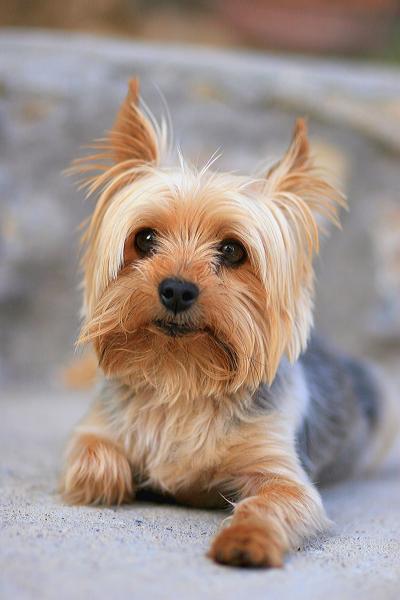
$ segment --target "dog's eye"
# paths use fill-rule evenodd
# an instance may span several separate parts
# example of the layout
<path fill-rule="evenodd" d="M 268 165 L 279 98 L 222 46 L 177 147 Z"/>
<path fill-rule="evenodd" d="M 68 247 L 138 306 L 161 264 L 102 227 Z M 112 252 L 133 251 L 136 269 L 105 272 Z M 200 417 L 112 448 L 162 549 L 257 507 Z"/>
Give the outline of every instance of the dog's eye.
<path fill-rule="evenodd" d="M 146 256 L 153 252 L 156 246 L 157 237 L 154 229 L 146 228 L 141 230 L 136 234 L 134 242 L 136 248 L 142 256 Z"/>
<path fill-rule="evenodd" d="M 223 241 L 220 246 L 220 252 L 224 263 L 229 266 L 242 264 L 246 257 L 246 251 L 242 244 L 235 240 L 228 240 Z"/>

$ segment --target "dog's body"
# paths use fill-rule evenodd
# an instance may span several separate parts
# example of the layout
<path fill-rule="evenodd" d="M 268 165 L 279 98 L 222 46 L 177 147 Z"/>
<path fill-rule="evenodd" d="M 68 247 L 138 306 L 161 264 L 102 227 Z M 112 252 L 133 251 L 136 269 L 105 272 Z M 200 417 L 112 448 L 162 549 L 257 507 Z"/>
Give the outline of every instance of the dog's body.
<path fill-rule="evenodd" d="M 328 525 L 317 488 L 311 483 L 337 479 L 364 465 L 373 440 L 378 441 L 388 417 L 377 380 L 365 365 L 337 355 L 313 337 L 307 347 L 312 319 L 313 278 L 312 255 L 318 248 L 317 215 L 336 221 L 336 205 L 343 200 L 330 185 L 315 175 L 311 164 L 304 125 L 299 122 L 288 154 L 262 180 L 189 169 L 184 163 L 176 170 L 161 167 L 156 132 L 137 107 L 137 85 L 134 81 L 100 158 L 112 158 L 115 164 L 99 166 L 103 173 L 90 181 L 93 190 L 102 191 L 86 236 L 85 275 L 85 321 L 81 341 L 93 341 L 105 378 L 95 403 L 71 441 L 63 486 L 64 498 L 73 503 L 118 503 L 132 499 L 136 489 L 143 487 L 171 494 L 184 503 L 209 507 L 223 504 L 226 498 L 235 503 L 231 524 L 219 533 L 209 553 L 219 563 L 280 566 L 285 552 Z"/>

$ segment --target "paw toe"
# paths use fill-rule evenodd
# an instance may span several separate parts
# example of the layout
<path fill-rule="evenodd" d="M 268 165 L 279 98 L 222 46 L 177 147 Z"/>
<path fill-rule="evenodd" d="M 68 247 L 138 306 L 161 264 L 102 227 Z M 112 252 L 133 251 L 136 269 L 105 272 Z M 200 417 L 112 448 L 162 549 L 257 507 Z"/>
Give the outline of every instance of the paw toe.
<path fill-rule="evenodd" d="M 267 529 L 259 525 L 247 524 L 241 524 L 239 525 L 232 525 L 221 532 L 214 541 L 210 550 L 209 556 L 218 563 L 226 565 L 245 567 L 282 567 L 283 553 L 279 543 L 270 536 Z"/>

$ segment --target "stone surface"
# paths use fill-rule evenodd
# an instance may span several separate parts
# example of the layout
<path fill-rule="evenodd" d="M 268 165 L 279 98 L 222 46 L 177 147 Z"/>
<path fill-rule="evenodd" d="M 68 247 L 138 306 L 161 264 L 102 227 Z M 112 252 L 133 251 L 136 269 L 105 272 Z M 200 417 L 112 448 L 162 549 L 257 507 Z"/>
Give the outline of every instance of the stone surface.
<path fill-rule="evenodd" d="M 43 393 L 9 393 L 2 396 L 2 418 L 0 422 L 0 596 L 5 600 L 70 600 L 104 599 L 125 600 L 198 600 L 202 599 L 267 600 L 339 600 L 377 600 L 397 600 L 400 586 L 400 486 L 398 453 L 371 479 L 350 482 L 325 490 L 323 496 L 330 516 L 335 522 L 332 531 L 289 557 L 283 570 L 244 571 L 215 565 L 205 557 L 210 541 L 226 516 L 226 512 L 210 512 L 142 502 L 116 509 L 64 507 L 55 493 L 63 443 L 74 423 L 84 412 L 89 398 L 48 389 Z"/>
<path fill-rule="evenodd" d="M 111 125 L 117 108 L 125 92 L 127 79 L 134 73 L 141 77 L 144 98 L 157 116 L 164 110 L 160 94 L 166 98 L 174 125 L 175 139 L 181 143 L 185 155 L 201 165 L 218 147 L 224 151 L 217 168 L 246 170 L 278 156 L 288 143 L 295 115 L 309 114 L 312 142 L 329 147 L 345 166 L 345 189 L 349 195 L 350 212 L 343 215 L 343 232 L 333 231 L 318 261 L 317 325 L 338 343 L 354 352 L 374 355 L 387 364 L 397 360 L 400 345 L 399 264 L 400 173 L 398 167 L 400 131 L 399 104 L 400 72 L 393 68 L 253 54 L 241 54 L 181 47 L 151 46 L 66 34 L 5 30 L 0 35 L 0 354 L 0 380 L 10 383 L 17 380 L 49 381 L 70 356 L 79 325 L 78 258 L 78 225 L 92 207 L 61 172 L 80 151 L 80 146 L 99 136 Z"/>

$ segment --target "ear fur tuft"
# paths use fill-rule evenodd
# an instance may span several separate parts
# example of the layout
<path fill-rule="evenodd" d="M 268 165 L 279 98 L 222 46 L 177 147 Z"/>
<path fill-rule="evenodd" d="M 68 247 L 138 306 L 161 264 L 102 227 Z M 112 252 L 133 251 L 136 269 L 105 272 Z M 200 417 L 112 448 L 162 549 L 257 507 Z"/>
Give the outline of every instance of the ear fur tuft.
<path fill-rule="evenodd" d="M 88 196 L 99 192 L 99 197 L 92 216 L 86 227 L 81 241 L 85 246 L 85 252 L 82 259 L 82 265 L 85 272 L 85 302 L 87 307 L 92 287 L 96 264 L 96 258 L 95 243 L 98 238 L 100 229 L 103 219 L 112 199 L 119 190 L 147 174 L 160 161 L 160 150 L 164 145 L 162 137 L 166 133 L 155 121 L 139 108 L 139 83 L 137 78 L 129 80 L 128 92 L 126 97 L 122 103 L 113 126 L 105 138 L 96 141 L 90 147 L 96 152 L 74 161 L 69 173 L 84 175 L 80 188 L 86 188 Z"/>
<path fill-rule="evenodd" d="M 109 188 L 110 195 L 140 175 L 146 166 L 153 166 L 158 164 L 160 160 L 160 148 L 164 143 L 159 139 L 162 133 L 154 123 L 139 107 L 139 82 L 136 77 L 129 81 L 127 96 L 122 103 L 112 128 L 105 137 L 95 141 L 89 148 L 94 149 L 95 153 L 79 158 L 72 163 L 69 173 L 83 175 L 83 179 L 80 187 L 88 189 L 88 196 L 105 188 Z"/>
<path fill-rule="evenodd" d="M 283 158 L 268 170 L 266 181 L 266 192 L 270 195 L 275 196 L 284 204 L 286 199 L 289 205 L 294 199 L 310 211 L 322 231 L 321 222 L 317 222 L 318 217 L 321 216 L 335 225 L 340 226 L 338 216 L 338 207 L 346 208 L 347 204 L 344 196 L 329 183 L 321 174 L 315 166 L 311 153 L 307 133 L 307 126 L 304 119 L 300 118 L 296 121 L 291 143 Z"/>
<path fill-rule="evenodd" d="M 159 159 L 159 151 L 157 137 L 151 124 L 142 112 L 138 109 L 139 97 L 139 82 L 137 78 L 129 80 L 128 87 L 128 93 L 118 112 L 114 125 L 109 135 L 115 162 L 118 163 L 134 160 L 145 163 L 158 163 Z"/>
<path fill-rule="evenodd" d="M 333 187 L 315 168 L 310 152 L 306 124 L 303 119 L 297 119 L 292 140 L 283 158 L 270 169 L 265 180 L 264 196 L 272 209 L 279 209 L 284 221 L 291 233 L 286 239 L 285 246 L 288 250 L 285 257 L 286 269 L 279 269 L 286 274 L 284 280 L 287 285 L 287 293 L 282 293 L 280 299 L 276 300 L 277 305 L 281 304 L 283 317 L 277 313 L 272 332 L 277 332 L 275 358 L 270 365 L 270 377 L 274 376 L 282 351 L 285 351 L 291 361 L 295 361 L 306 345 L 312 322 L 312 316 L 314 289 L 314 276 L 312 264 L 313 255 L 319 251 L 319 232 L 327 221 L 339 226 L 338 212 L 340 207 L 346 207 L 345 197 Z"/>

